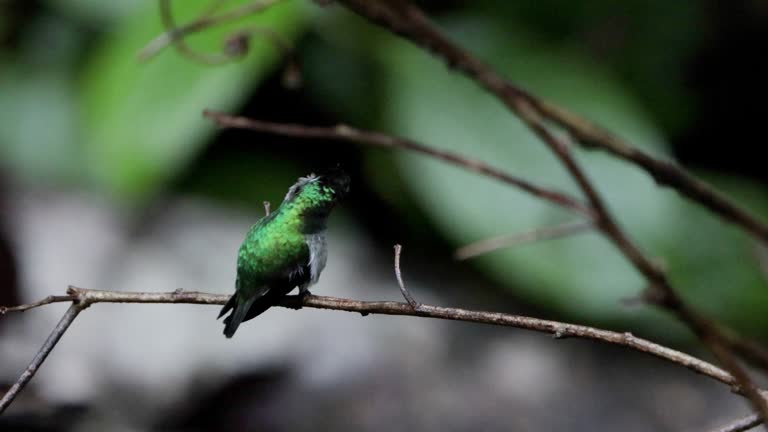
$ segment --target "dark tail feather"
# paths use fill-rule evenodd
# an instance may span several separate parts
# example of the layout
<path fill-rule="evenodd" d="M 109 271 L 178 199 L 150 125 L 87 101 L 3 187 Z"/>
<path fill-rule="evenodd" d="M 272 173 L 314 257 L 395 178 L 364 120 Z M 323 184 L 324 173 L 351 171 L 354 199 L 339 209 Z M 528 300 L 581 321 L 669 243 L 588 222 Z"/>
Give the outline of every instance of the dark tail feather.
<path fill-rule="evenodd" d="M 233 294 L 230 298 L 229 300 L 221 310 L 218 316 L 217 315 L 217 319 L 219 319 L 236 306 L 237 302 L 237 294 Z"/>
<path fill-rule="evenodd" d="M 232 313 L 224 321 L 225 325 L 224 334 L 227 338 L 231 338 L 234 334 L 239 326 L 244 320 L 249 310 L 256 299 L 256 297 L 251 297 L 243 302 L 238 301 L 236 293 L 225 306 L 222 312 L 223 313 L 230 309 L 234 309 Z"/>
<path fill-rule="evenodd" d="M 254 296 L 242 303 L 236 292 L 222 309 L 217 319 L 220 318 L 229 311 L 234 310 L 224 321 L 225 326 L 224 333 L 227 338 L 231 338 L 241 323 L 249 320 L 261 314 L 271 307 L 284 296 L 293 289 L 294 284 L 289 282 L 284 284 L 272 285 L 269 290 L 261 296 Z"/>

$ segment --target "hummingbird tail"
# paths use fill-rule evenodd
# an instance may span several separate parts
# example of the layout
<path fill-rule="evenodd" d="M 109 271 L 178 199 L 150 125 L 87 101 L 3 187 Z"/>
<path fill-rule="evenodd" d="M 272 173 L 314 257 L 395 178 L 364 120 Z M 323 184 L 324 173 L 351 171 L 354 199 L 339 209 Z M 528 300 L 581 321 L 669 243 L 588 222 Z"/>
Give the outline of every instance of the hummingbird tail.
<path fill-rule="evenodd" d="M 229 310 L 233 308 L 233 312 L 224 320 L 225 325 L 224 334 L 227 338 L 231 338 L 234 334 L 239 326 L 245 319 L 252 305 L 256 299 L 256 297 L 251 297 L 244 301 L 240 301 L 237 297 L 237 294 L 234 294 L 228 303 L 224 307 L 219 316 L 220 317 Z"/>
<path fill-rule="evenodd" d="M 221 317 L 231 310 L 232 312 L 224 321 L 225 326 L 224 333 L 227 338 L 231 338 L 241 323 L 257 317 L 274 305 L 283 297 L 287 294 L 296 286 L 296 282 L 287 281 L 287 282 L 269 285 L 264 288 L 260 294 L 253 295 L 244 300 L 235 293 L 221 310 L 217 319 Z"/>
<path fill-rule="evenodd" d="M 217 320 L 224 316 L 227 312 L 231 310 L 235 307 L 237 303 L 236 294 L 235 294 L 231 296 L 229 300 L 221 310 L 218 316 L 217 315 Z"/>

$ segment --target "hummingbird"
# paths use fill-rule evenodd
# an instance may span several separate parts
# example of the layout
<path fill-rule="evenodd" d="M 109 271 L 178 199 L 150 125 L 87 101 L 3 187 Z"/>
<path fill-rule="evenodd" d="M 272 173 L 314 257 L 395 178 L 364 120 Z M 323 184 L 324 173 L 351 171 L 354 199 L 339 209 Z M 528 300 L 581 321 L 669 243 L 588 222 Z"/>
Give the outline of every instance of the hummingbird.
<path fill-rule="evenodd" d="M 317 282 L 327 260 L 326 225 L 329 214 L 340 199 L 349 192 L 350 177 L 337 167 L 321 175 L 312 174 L 300 178 L 289 189 L 281 205 L 250 228 L 238 252 L 237 265 L 236 290 L 219 314 L 218 318 L 232 311 L 225 319 L 224 335 L 228 338 L 232 337 L 241 323 L 261 314 L 298 286 L 300 296 L 310 295 L 308 288 Z"/>

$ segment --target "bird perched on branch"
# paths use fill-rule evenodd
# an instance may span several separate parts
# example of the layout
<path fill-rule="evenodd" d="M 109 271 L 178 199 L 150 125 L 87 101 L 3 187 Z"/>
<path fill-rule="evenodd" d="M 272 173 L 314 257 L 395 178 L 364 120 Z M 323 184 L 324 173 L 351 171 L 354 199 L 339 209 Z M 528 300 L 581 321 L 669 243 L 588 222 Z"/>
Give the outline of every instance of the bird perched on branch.
<path fill-rule="evenodd" d="M 326 237 L 326 223 L 330 212 L 338 201 L 349 191 L 350 177 L 337 168 L 322 175 L 311 174 L 301 178 L 289 189 L 280 207 L 257 222 L 249 231 L 239 250 L 237 264 L 236 291 L 220 312 L 219 319 L 230 310 L 232 313 L 224 319 L 226 337 L 231 338 L 240 324 L 261 314 L 298 286 L 302 295 L 309 295 L 308 287 L 316 283 L 326 263 L 327 254 Z"/>

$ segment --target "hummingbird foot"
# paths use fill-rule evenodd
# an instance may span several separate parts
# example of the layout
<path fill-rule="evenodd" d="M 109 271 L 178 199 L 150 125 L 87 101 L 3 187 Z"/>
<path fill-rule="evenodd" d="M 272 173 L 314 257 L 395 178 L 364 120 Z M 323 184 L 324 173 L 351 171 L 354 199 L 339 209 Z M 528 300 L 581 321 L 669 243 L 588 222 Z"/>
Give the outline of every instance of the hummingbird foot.
<path fill-rule="evenodd" d="M 302 301 L 303 302 L 307 297 L 312 295 L 308 288 L 308 286 L 300 286 L 299 289 L 299 296 Z"/>

